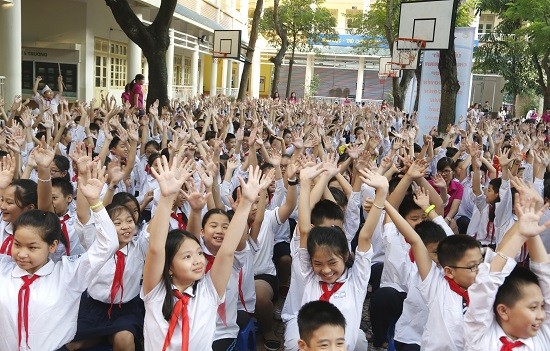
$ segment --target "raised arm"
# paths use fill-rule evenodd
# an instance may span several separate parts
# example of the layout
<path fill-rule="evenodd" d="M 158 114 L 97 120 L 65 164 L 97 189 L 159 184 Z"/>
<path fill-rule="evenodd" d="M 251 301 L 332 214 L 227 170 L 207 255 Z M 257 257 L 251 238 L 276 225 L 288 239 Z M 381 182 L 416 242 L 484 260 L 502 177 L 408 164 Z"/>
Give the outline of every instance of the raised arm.
<path fill-rule="evenodd" d="M 298 226 L 300 233 L 300 248 L 307 248 L 307 238 L 308 234 L 311 229 L 311 214 L 310 197 L 312 180 L 324 171 L 323 164 L 319 163 L 320 164 L 307 164 L 300 172 L 300 179 L 301 187 L 299 196 L 298 213 Z"/>
<path fill-rule="evenodd" d="M 376 227 L 378 224 L 386 198 L 388 193 L 389 185 L 387 178 L 367 169 L 361 171 L 361 180 L 368 185 L 376 189 L 375 199 L 364 224 L 359 234 L 358 246 L 357 247 L 358 251 L 365 252 L 369 250 L 371 246 L 371 239 Z"/>
<path fill-rule="evenodd" d="M 399 231 L 410 245 L 412 247 L 416 265 L 417 265 L 419 274 L 422 280 L 425 280 L 429 273 L 432 265 L 432 261 L 429 252 L 420 237 L 410 225 L 388 201 L 386 201 L 386 214 L 389 215 Z"/>
<path fill-rule="evenodd" d="M 241 240 L 244 231 L 247 225 L 248 215 L 253 204 L 256 200 L 261 189 L 266 189 L 269 185 L 271 178 L 260 183 L 261 173 L 258 167 L 250 167 L 249 170 L 248 182 L 246 184 L 243 179 L 239 177 L 242 191 L 242 197 L 228 228 L 222 244 L 217 254 L 214 263 L 210 272 L 212 281 L 216 289 L 219 296 L 223 296 L 225 292 L 233 267 L 234 253 Z"/>
<path fill-rule="evenodd" d="M 44 138 L 42 138 L 41 145 L 37 146 L 33 151 L 35 160 L 37 164 L 38 176 L 38 183 L 37 187 L 38 197 L 38 209 L 46 211 L 55 212 L 53 207 L 52 198 L 52 187 L 50 170 L 55 154 L 52 148 L 46 143 Z"/>
<path fill-rule="evenodd" d="M 156 160 L 158 171 L 152 166 L 152 172 L 158 182 L 161 193 L 161 195 L 157 209 L 147 229 L 150 235 L 149 246 L 146 257 L 143 275 L 143 288 L 144 294 L 148 294 L 161 280 L 165 262 L 165 245 L 169 229 L 169 220 L 173 204 L 184 182 L 190 177 L 194 160 L 179 162 L 173 162 L 171 166 L 165 156 L 162 156 L 162 163 L 160 159 Z"/>

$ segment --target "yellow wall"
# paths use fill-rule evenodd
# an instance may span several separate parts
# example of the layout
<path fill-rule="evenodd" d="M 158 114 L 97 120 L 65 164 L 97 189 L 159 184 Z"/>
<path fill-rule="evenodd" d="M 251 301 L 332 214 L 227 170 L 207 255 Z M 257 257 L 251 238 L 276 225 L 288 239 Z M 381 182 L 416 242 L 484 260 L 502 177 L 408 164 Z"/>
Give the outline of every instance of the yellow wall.
<path fill-rule="evenodd" d="M 260 97 L 266 97 L 270 96 L 272 79 L 273 64 L 267 63 L 263 63 L 261 64 L 260 73 L 260 89 L 259 93 Z M 265 82 L 266 83 L 262 84 L 262 76 L 263 78 L 263 82 Z"/>

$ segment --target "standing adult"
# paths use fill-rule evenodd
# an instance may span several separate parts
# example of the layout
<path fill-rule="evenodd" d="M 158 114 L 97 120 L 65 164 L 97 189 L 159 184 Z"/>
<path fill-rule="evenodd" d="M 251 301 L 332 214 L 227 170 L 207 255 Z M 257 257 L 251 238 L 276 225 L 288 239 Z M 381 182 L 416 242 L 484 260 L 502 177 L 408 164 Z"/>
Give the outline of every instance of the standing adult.
<path fill-rule="evenodd" d="M 132 107 L 136 107 L 141 110 L 144 108 L 143 93 L 142 86 L 144 83 L 145 79 L 144 75 L 140 74 L 137 74 L 134 79 L 130 84 L 130 92 L 131 98 L 130 102 Z"/>

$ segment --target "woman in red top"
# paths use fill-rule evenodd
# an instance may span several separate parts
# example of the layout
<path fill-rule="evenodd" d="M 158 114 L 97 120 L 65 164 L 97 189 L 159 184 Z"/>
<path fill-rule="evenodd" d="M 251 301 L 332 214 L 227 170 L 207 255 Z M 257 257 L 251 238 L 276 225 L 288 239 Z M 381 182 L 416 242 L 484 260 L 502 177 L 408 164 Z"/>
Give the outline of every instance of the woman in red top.
<path fill-rule="evenodd" d="M 142 86 L 144 83 L 145 79 L 144 75 L 140 74 L 136 74 L 135 78 L 130 84 L 130 92 L 131 98 L 130 103 L 132 107 L 137 107 L 138 109 L 142 109 L 144 108 L 143 101 L 143 95 Z"/>

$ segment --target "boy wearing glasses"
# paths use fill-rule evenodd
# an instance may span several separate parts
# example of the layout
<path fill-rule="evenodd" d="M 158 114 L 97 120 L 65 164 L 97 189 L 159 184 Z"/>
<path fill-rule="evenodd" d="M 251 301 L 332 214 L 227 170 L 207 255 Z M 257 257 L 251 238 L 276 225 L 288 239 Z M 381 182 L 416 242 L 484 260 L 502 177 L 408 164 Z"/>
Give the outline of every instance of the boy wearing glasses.
<path fill-rule="evenodd" d="M 469 302 L 468 289 L 474 282 L 480 265 L 483 261 L 480 244 L 473 238 L 465 235 L 453 235 L 442 240 L 437 247 L 437 258 L 442 269 L 438 268 L 420 237 L 396 209 L 386 202 L 386 214 L 390 216 L 399 231 L 411 245 L 420 280 L 418 288 L 429 310 L 428 316 L 421 342 L 421 350 L 441 350 L 458 351 L 463 349 L 463 317 L 468 307 Z"/>

